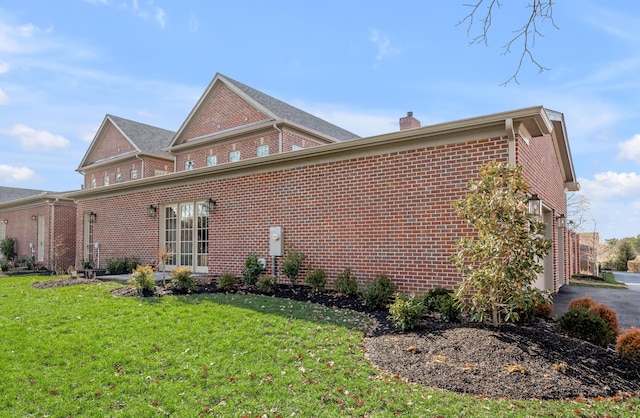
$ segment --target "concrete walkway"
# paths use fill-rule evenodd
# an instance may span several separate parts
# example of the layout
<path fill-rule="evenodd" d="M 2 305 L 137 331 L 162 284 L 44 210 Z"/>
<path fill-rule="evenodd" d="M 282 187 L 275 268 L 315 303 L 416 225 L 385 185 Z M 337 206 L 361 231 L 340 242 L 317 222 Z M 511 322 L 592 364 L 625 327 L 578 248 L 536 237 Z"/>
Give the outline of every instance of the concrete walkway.
<path fill-rule="evenodd" d="M 559 316 L 567 311 L 567 307 L 570 301 L 576 298 L 584 296 L 589 296 L 597 302 L 602 303 L 615 310 L 618 318 L 620 329 L 627 329 L 633 326 L 640 328 L 640 289 L 636 286 L 629 286 L 629 289 L 624 290 L 588 287 L 582 286 L 566 286 L 565 284 L 553 298 L 553 303 L 554 309 L 553 316 Z"/>

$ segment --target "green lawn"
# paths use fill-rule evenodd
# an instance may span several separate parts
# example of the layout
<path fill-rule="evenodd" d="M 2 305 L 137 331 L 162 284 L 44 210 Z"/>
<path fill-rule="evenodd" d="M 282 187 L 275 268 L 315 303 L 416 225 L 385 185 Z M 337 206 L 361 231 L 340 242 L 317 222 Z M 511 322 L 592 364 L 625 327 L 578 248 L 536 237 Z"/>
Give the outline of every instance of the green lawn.
<path fill-rule="evenodd" d="M 369 320 L 356 314 L 336 311 L 315 305 L 268 297 L 232 295 L 202 295 L 146 299 L 114 297 L 108 292 L 118 284 L 105 283 L 41 290 L 30 287 L 37 277 L 0 278 L 0 417 L 45 416 L 61 417 L 132 416 L 277 416 L 478 416 L 636 416 L 640 414 L 639 400 L 561 401 L 527 401 L 491 400 L 448 393 L 403 382 L 400 378 L 379 372 L 366 361 L 360 349 L 363 334 L 360 330 Z"/>

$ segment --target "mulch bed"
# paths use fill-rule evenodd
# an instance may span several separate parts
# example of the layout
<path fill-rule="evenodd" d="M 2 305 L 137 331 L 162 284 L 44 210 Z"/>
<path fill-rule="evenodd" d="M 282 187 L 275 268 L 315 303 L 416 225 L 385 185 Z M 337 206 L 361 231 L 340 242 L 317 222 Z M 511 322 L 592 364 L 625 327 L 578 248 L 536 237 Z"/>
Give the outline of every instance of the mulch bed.
<path fill-rule="evenodd" d="M 531 326 L 504 325 L 497 329 L 474 323 L 446 323 L 433 318 L 425 319 L 414 332 L 402 334 L 396 331 L 387 318 L 388 312 L 370 309 L 359 300 L 330 292 L 313 292 L 306 286 L 280 285 L 273 296 L 321 304 L 338 309 L 349 309 L 367 314 L 374 320 L 375 326 L 368 331 L 363 343 L 363 350 L 368 360 L 382 371 L 407 381 L 455 392 L 494 398 L 525 399 L 627 398 L 640 396 L 640 366 L 620 357 L 612 347 L 603 348 L 587 342 L 566 337 L 555 332 L 553 321 L 541 321 Z M 101 280 L 63 279 L 36 283 L 33 287 L 46 288 L 96 282 Z M 213 280 L 199 280 L 197 293 L 220 293 Z M 111 292 L 116 296 L 142 296 L 138 290 L 128 285 Z M 169 288 L 157 287 L 151 296 L 160 296 L 174 294 Z M 252 288 L 239 288 L 235 293 L 258 293 Z"/>

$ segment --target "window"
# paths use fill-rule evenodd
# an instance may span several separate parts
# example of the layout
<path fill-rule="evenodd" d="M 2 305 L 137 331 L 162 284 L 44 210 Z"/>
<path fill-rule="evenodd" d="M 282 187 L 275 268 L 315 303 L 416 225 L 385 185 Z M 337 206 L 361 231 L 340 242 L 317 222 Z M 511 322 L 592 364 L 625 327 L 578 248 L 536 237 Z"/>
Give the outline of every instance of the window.
<path fill-rule="evenodd" d="M 168 268 L 174 268 L 179 266 L 188 267 L 195 272 L 208 272 L 209 233 L 209 216 L 208 205 L 206 201 L 191 201 L 166 205 L 161 213 L 163 217 L 163 229 L 161 236 L 163 246 L 171 255 L 166 263 Z"/>
<path fill-rule="evenodd" d="M 212 155 L 208 157 L 207 156 L 206 164 L 208 167 L 217 165 L 217 157 L 216 155 Z"/>
<path fill-rule="evenodd" d="M 6 237 L 6 227 L 4 221 L 5 220 L 0 220 L 0 240 L 4 240 Z"/>
<path fill-rule="evenodd" d="M 257 147 L 257 156 L 260 157 L 268 156 L 269 154 L 269 145 L 261 145 Z"/>
<path fill-rule="evenodd" d="M 111 176 L 108 175 L 104 176 L 103 183 L 104 186 L 108 186 L 110 183 L 110 177 Z"/>
<path fill-rule="evenodd" d="M 233 151 L 229 153 L 229 162 L 235 162 L 240 161 L 240 151 Z"/>
<path fill-rule="evenodd" d="M 186 160 L 184 166 L 184 170 L 187 171 L 193 170 L 195 166 L 193 160 Z"/>
<path fill-rule="evenodd" d="M 95 188 L 96 186 L 96 180 L 94 177 L 92 180 L 91 178 L 90 187 L 91 188 Z"/>
<path fill-rule="evenodd" d="M 292 151 L 296 151 L 301 150 L 304 148 L 296 145 L 292 145 Z"/>
<path fill-rule="evenodd" d="M 155 170 L 154 173 L 155 176 L 164 175 L 170 173 L 166 170 Z"/>
<path fill-rule="evenodd" d="M 121 173 L 117 173 L 115 177 L 115 183 L 121 183 L 122 181 L 122 177 Z"/>
<path fill-rule="evenodd" d="M 137 169 L 133 169 L 132 171 L 131 169 L 131 180 L 135 180 L 138 179 L 138 171 Z"/>

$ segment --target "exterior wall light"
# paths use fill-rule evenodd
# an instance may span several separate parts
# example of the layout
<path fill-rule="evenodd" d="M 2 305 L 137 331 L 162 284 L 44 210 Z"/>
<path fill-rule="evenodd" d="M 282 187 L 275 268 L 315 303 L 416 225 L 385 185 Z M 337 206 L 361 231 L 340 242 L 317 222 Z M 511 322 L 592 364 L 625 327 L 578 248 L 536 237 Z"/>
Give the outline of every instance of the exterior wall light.
<path fill-rule="evenodd" d="M 30 219 L 35 221 L 37 218 L 37 216 L 36 215 L 32 215 L 31 217 L 32 218 Z"/>
<path fill-rule="evenodd" d="M 537 217 L 541 217 L 542 215 L 542 201 L 537 194 L 533 194 L 529 199 L 528 204 L 529 204 L 529 208 L 528 210 L 530 215 Z"/>
<path fill-rule="evenodd" d="M 97 214 L 92 211 L 92 212 L 89 213 L 89 219 L 90 223 L 95 223 L 97 219 Z"/>
<path fill-rule="evenodd" d="M 216 200 L 209 198 L 207 201 L 207 209 L 209 214 L 213 213 L 214 210 L 216 206 Z"/>
<path fill-rule="evenodd" d="M 4 219 L 2 222 L 5 224 L 8 224 L 8 219 Z"/>
<path fill-rule="evenodd" d="M 152 218 L 156 218 L 158 210 L 158 207 L 151 204 L 146 208 L 147 212 L 147 215 Z"/>
<path fill-rule="evenodd" d="M 557 222 L 557 227 L 560 228 L 565 228 L 566 224 L 566 218 L 564 214 L 561 214 L 556 218 Z"/>

